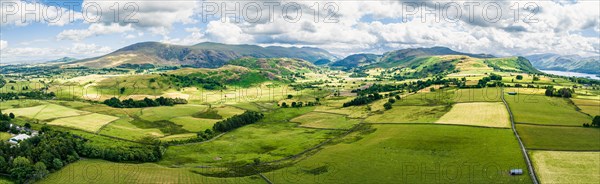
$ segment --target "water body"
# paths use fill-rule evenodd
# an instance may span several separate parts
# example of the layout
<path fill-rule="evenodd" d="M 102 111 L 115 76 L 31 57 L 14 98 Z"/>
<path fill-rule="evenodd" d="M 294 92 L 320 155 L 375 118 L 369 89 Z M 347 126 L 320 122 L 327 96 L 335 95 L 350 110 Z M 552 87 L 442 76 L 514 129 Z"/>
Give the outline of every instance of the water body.
<path fill-rule="evenodd" d="M 571 76 L 580 77 L 589 78 L 593 79 L 600 80 L 600 77 L 597 76 L 593 74 L 582 73 L 574 72 L 561 71 L 547 70 L 539 70 L 545 73 L 557 75 L 571 77 Z"/>

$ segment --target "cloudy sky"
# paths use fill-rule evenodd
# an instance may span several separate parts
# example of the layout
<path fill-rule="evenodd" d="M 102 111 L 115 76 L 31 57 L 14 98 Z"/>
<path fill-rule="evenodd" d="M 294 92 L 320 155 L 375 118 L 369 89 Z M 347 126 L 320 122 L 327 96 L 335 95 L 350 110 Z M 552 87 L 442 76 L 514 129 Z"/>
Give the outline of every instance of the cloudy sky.
<path fill-rule="evenodd" d="M 275 0 L 227 2 L 221 1 L 171 1 L 163 0 L 134 1 L 42 0 L 19 1 L 15 0 L 1 0 L 0 56 L 2 63 L 19 63 L 51 60 L 63 57 L 87 58 L 102 55 L 136 42 L 155 41 L 173 44 L 190 45 L 206 41 L 236 44 L 246 44 L 320 47 L 342 57 L 355 53 L 379 53 L 404 48 L 442 46 L 464 52 L 493 54 L 498 56 L 525 55 L 544 53 L 555 53 L 565 55 L 576 54 L 586 56 L 598 56 L 600 52 L 600 4 L 597 0 L 583 1 L 492 1 L 487 2 L 467 1 L 279 1 Z"/>

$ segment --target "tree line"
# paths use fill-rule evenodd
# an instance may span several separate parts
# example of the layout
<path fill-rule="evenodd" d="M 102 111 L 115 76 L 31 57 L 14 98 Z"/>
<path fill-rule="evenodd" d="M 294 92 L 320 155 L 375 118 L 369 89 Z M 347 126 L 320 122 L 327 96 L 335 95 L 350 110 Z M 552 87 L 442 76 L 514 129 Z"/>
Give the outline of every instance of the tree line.
<path fill-rule="evenodd" d="M 383 96 L 378 93 L 372 93 L 374 94 L 365 95 L 361 95 L 355 98 L 350 101 L 343 104 L 343 107 L 356 106 L 364 105 L 383 98 Z"/>
<path fill-rule="evenodd" d="M 252 111 L 247 111 L 242 114 L 234 116 L 218 122 L 213 125 L 213 131 L 218 132 L 226 132 L 243 126 L 248 124 L 252 124 L 257 122 L 265 116 L 261 113 Z"/>
<path fill-rule="evenodd" d="M 54 92 L 48 92 L 48 93 L 41 91 L 31 91 L 27 92 L 16 92 L 18 93 L 12 92 L 4 93 L 0 93 L 0 100 L 10 100 L 19 99 L 22 97 L 24 97 L 28 99 L 43 99 L 41 100 L 47 99 L 51 99 L 55 97 L 56 96 Z"/>
<path fill-rule="evenodd" d="M 130 98 L 126 100 L 121 101 L 121 100 L 115 97 L 108 99 L 103 102 L 106 105 L 117 108 L 141 108 L 145 107 L 168 106 L 172 106 L 176 104 L 188 104 L 187 100 L 180 98 L 166 98 L 161 96 L 161 97 L 154 99 L 147 98 L 147 97 L 142 100 L 134 100 Z"/>

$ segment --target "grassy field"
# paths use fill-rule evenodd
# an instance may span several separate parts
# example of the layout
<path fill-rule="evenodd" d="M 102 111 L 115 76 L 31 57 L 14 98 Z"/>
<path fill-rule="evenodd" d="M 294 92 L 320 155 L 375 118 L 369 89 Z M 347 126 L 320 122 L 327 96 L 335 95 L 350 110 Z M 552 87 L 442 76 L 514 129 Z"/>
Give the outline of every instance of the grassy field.
<path fill-rule="evenodd" d="M 13 113 L 17 116 L 21 116 L 33 119 L 44 120 L 50 120 L 52 119 L 73 116 L 77 116 L 81 115 L 90 114 L 90 112 L 83 111 L 70 108 L 59 105 L 53 104 L 45 104 L 47 105 L 42 105 L 31 107 L 12 109 L 7 109 L 3 111 L 6 113 Z"/>
<path fill-rule="evenodd" d="M 164 133 L 157 128 L 152 128 L 144 129 L 140 128 L 130 123 L 131 118 L 123 118 L 113 122 L 109 124 L 105 127 L 98 133 L 105 135 L 117 137 L 130 140 L 138 140 L 144 137 L 148 136 L 163 137 Z"/>
<path fill-rule="evenodd" d="M 600 180 L 600 152 L 574 152 L 552 151 L 534 151 L 530 153 L 537 174 L 541 183 L 598 183 Z"/>
<path fill-rule="evenodd" d="M 521 123 L 527 123 L 549 125 L 557 125 L 580 126 L 584 123 L 591 123 L 591 117 L 576 110 L 576 106 L 570 103 L 569 99 L 536 95 L 507 95 L 505 96 L 511 110 L 515 117 L 515 121 Z"/>
<path fill-rule="evenodd" d="M 504 104 L 499 102 L 476 102 L 472 103 L 458 103 L 453 106 L 448 113 L 444 114 L 436 123 L 448 124 L 471 125 L 479 126 L 496 127 L 510 127 L 509 115 Z"/>
<path fill-rule="evenodd" d="M 185 116 L 181 117 L 177 117 L 170 120 L 172 122 L 178 125 L 181 125 L 183 129 L 193 132 L 203 131 L 207 129 L 211 129 L 216 122 L 220 121 L 221 120 L 214 119 L 210 119 L 196 118 L 189 116 Z"/>
<path fill-rule="evenodd" d="M 167 136 L 160 138 L 161 141 L 165 141 L 180 140 L 184 140 L 197 137 L 197 134 L 195 133 L 187 133 L 185 134 L 179 134 Z"/>
<path fill-rule="evenodd" d="M 152 121 L 165 120 L 169 120 L 173 118 L 184 116 L 189 116 L 195 113 L 200 112 L 206 110 L 207 107 L 202 105 L 184 104 L 186 105 L 165 106 L 157 107 L 143 108 L 140 118 L 145 120 Z"/>
<path fill-rule="evenodd" d="M 209 177 L 194 173 L 192 169 L 174 168 L 170 168 L 151 163 L 137 164 L 116 163 L 99 160 L 83 160 L 70 164 L 59 171 L 50 175 L 38 183 L 44 184 L 67 183 L 88 183 L 92 184 L 119 183 L 204 183 L 264 183 L 264 180 L 257 176 L 229 178 L 223 178 Z"/>
<path fill-rule="evenodd" d="M 275 183 L 341 183 L 345 182 L 356 183 L 388 183 L 392 180 L 396 183 L 532 183 L 527 174 L 519 176 L 508 176 L 508 170 L 512 168 L 522 168 L 527 172 L 526 166 L 517 142 L 510 130 L 504 129 L 490 129 L 442 125 L 424 125 L 372 125 L 376 130 L 363 132 L 349 135 L 337 144 L 328 146 L 319 152 L 302 160 L 290 167 L 264 174 Z"/>
<path fill-rule="evenodd" d="M 456 90 L 437 90 L 439 91 L 431 92 L 421 92 L 407 96 L 398 101 L 393 105 L 414 106 L 427 105 L 431 106 L 436 105 L 448 105 L 453 103 L 454 97 L 454 91 Z"/>
<path fill-rule="evenodd" d="M 227 133 L 215 140 L 210 142 L 199 144 L 191 144 L 169 147 L 159 164 L 167 166 L 184 166 L 191 167 L 207 165 L 214 166 L 237 166 L 252 163 L 255 158 L 258 158 L 264 162 L 282 159 L 301 152 L 306 149 L 316 145 L 332 136 L 333 130 L 321 130 L 301 128 L 296 128 L 297 124 L 293 123 L 259 123 L 242 127 Z"/>
<path fill-rule="evenodd" d="M 591 116 L 596 116 L 600 115 L 600 101 L 596 100 L 592 100 L 576 99 L 571 99 L 576 106 L 583 112 Z"/>
<path fill-rule="evenodd" d="M 300 116 L 292 119 L 289 121 L 299 123 L 303 127 L 317 128 L 338 129 L 348 129 L 357 124 L 361 121 L 357 119 L 350 119 L 343 115 L 327 113 L 317 112 L 313 112 Z"/>
<path fill-rule="evenodd" d="M 527 125 L 517 124 L 517 129 L 526 147 L 530 149 L 562 150 L 593 150 L 600 151 L 600 129 L 596 128 L 570 127 L 557 127 L 547 126 Z"/>
<path fill-rule="evenodd" d="M 94 132 L 98 131 L 101 127 L 109 123 L 120 118 L 116 117 L 102 114 L 93 113 L 91 114 L 87 114 L 85 115 L 68 117 L 56 119 L 48 123 L 49 125 L 53 125 L 69 127 L 83 130 L 87 131 Z"/>
<path fill-rule="evenodd" d="M 500 88 L 491 88 L 487 87 L 489 88 L 479 88 L 463 89 L 459 89 L 455 91 L 452 97 L 455 102 L 501 102 L 501 97 L 502 93 Z"/>
<path fill-rule="evenodd" d="M 0 184 L 13 184 L 14 182 L 9 179 L 10 178 L 4 176 L 0 176 Z"/>
<path fill-rule="evenodd" d="M 385 111 L 381 114 L 377 114 L 367 117 L 364 122 L 371 123 L 431 123 L 435 122 L 447 112 L 450 110 L 450 106 L 393 106 L 393 108 L 389 110 Z"/>
<path fill-rule="evenodd" d="M 6 141 L 12 137 L 11 134 L 10 134 L 6 132 L 0 132 L 0 141 Z"/>

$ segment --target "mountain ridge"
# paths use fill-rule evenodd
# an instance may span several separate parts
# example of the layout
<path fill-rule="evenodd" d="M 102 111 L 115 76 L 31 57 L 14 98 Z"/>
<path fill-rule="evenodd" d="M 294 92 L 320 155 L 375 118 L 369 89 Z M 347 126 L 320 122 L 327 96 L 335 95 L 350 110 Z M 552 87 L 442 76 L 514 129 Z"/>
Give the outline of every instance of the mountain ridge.
<path fill-rule="evenodd" d="M 334 55 L 323 49 L 308 47 L 288 47 L 272 46 L 264 47 L 256 45 L 237 45 L 208 42 L 199 43 L 194 45 L 188 46 L 169 44 L 158 42 L 140 42 L 119 49 L 111 53 L 102 56 L 80 60 L 68 63 L 69 66 L 83 66 L 95 68 L 114 67 L 124 64 L 144 64 L 189 66 L 199 68 L 217 68 L 227 64 L 228 61 L 244 57 L 267 58 L 295 58 L 315 62 L 322 59 L 337 59 Z"/>
<path fill-rule="evenodd" d="M 553 70 L 571 72 L 576 72 L 592 74 L 600 74 L 600 56 L 596 56 L 584 57 L 577 55 L 561 55 L 549 53 L 544 54 L 537 54 L 533 55 L 525 56 L 536 68 L 543 70 Z"/>

